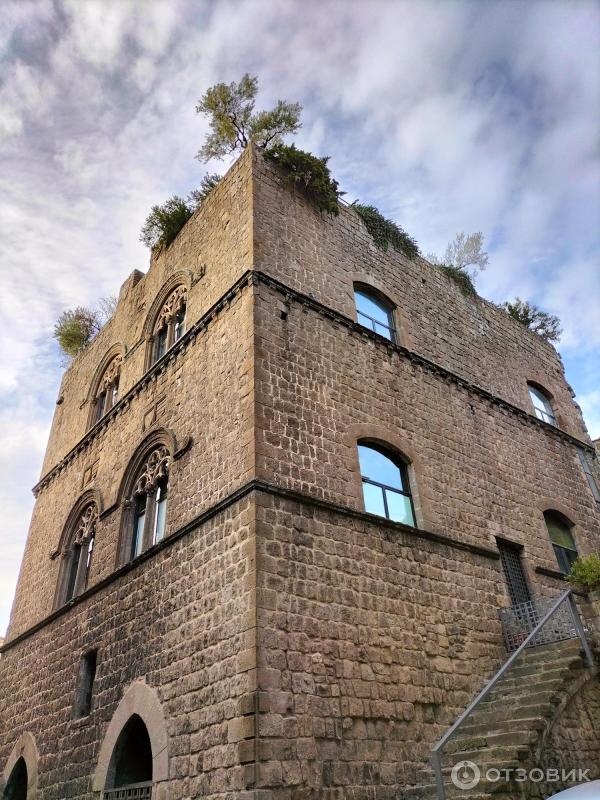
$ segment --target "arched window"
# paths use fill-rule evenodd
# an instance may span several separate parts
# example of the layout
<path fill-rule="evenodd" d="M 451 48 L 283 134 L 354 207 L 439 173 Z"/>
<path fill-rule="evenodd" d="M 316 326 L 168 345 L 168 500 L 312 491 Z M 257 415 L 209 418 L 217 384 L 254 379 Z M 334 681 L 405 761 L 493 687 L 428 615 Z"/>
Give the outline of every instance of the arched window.
<path fill-rule="evenodd" d="M 113 751 L 107 775 L 104 794 L 104 798 L 120 798 L 133 797 L 143 799 L 151 797 L 151 791 L 153 775 L 153 765 L 151 741 L 145 724 L 139 715 L 133 714 L 126 723 L 118 738 Z M 122 792 L 128 788 L 137 793 L 130 795 Z"/>
<path fill-rule="evenodd" d="M 138 472 L 131 494 L 126 503 L 129 513 L 125 518 L 127 542 L 127 550 L 125 554 L 125 561 L 135 558 L 145 550 L 162 540 L 165 533 L 168 496 L 168 481 L 170 461 L 169 451 L 163 444 L 151 451 Z"/>
<path fill-rule="evenodd" d="M 94 545 L 98 515 L 98 507 L 94 501 L 83 509 L 72 528 L 67 540 L 68 544 L 64 554 L 61 574 L 58 605 L 62 605 L 85 590 L 88 580 Z"/>
<path fill-rule="evenodd" d="M 11 772 L 7 783 L 2 795 L 2 800 L 26 800 L 28 787 L 28 774 L 26 764 L 24 758 L 20 757 L 15 764 Z"/>
<path fill-rule="evenodd" d="M 407 466 L 400 460 L 394 457 L 379 446 L 366 442 L 358 442 L 358 452 L 363 491 L 365 510 L 370 513 L 412 526 L 415 526 L 415 516 L 408 475 Z"/>
<path fill-rule="evenodd" d="M 560 513 L 553 511 L 545 511 L 544 517 L 548 533 L 553 546 L 559 567 L 561 572 L 565 574 L 569 573 L 573 564 L 578 559 L 578 553 L 571 529 L 571 524 Z"/>
<path fill-rule="evenodd" d="M 360 284 L 355 284 L 354 292 L 357 316 L 357 322 L 393 342 L 398 341 L 394 322 L 393 305 L 379 294 Z"/>
<path fill-rule="evenodd" d="M 532 402 L 535 414 L 538 418 L 552 425 L 556 426 L 556 419 L 550 399 L 541 387 L 529 383 L 528 387 L 530 398 Z"/>
<path fill-rule="evenodd" d="M 119 394 L 119 383 L 120 371 L 122 363 L 122 356 L 117 354 L 110 362 L 103 374 L 96 391 L 92 424 L 97 422 L 115 405 L 118 400 Z"/>
<path fill-rule="evenodd" d="M 152 351 L 151 364 L 156 363 L 167 351 L 185 332 L 186 320 L 187 290 L 186 286 L 179 286 L 172 291 L 159 312 L 154 328 L 152 339 Z"/>

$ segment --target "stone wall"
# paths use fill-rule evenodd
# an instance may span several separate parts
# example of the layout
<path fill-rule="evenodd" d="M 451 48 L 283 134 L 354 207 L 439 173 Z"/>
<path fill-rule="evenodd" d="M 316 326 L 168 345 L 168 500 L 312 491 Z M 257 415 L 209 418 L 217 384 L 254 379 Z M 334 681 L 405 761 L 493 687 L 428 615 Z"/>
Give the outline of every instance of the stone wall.
<path fill-rule="evenodd" d="M 7 650 L 0 661 L 0 776 L 12 748 L 25 730 L 34 736 L 40 756 L 37 798 L 88 798 L 102 740 L 118 703 L 132 683 L 142 680 L 157 691 L 167 723 L 170 778 L 168 800 L 193 797 L 223 798 L 225 789 L 238 798 L 246 776 L 238 758 L 239 740 L 244 736 L 245 699 L 255 691 L 255 559 L 253 499 L 247 497 L 218 514 L 185 537 L 165 541 L 158 551 L 98 590 L 80 598 L 75 605 L 35 633 Z M 79 720 L 72 718 L 79 658 L 93 647 L 99 649 L 91 715 Z"/>

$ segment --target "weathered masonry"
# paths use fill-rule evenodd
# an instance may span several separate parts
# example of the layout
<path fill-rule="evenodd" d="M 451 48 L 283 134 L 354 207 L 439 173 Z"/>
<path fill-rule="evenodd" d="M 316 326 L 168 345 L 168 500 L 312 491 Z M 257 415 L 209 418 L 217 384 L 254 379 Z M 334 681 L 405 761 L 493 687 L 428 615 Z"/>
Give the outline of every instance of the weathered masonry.
<path fill-rule="evenodd" d="M 484 300 L 466 297 L 436 267 L 377 249 L 359 217 L 346 207 L 337 218 L 321 215 L 302 194 L 293 194 L 257 151 L 247 149 L 169 248 L 154 256 L 147 274 L 135 271 L 122 286 L 115 316 L 64 374 L 6 640 L 0 658 L 0 792 L 6 798 L 119 798 L 288 800 L 423 797 L 432 746 L 507 658 L 507 649 L 522 640 L 523 609 L 536 610 L 566 589 L 563 576 L 576 556 L 600 551 L 599 461 L 554 349 Z M 528 744 L 540 764 L 583 752 L 591 773 L 600 773 L 600 686 L 593 667 L 562 674 L 554 696 L 535 699 L 550 708 Z M 577 598 L 591 634 L 600 615 L 593 598 Z"/>

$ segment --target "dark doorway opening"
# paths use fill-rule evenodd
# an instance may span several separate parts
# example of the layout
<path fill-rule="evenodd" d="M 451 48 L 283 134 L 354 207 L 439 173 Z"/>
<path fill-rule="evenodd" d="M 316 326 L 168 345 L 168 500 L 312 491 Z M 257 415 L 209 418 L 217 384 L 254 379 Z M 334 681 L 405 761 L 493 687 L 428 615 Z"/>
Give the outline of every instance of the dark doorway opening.
<path fill-rule="evenodd" d="M 114 749 L 108 775 L 107 788 L 115 789 L 136 784 L 152 783 L 152 751 L 149 735 L 145 724 L 139 715 L 133 714 L 130 718 L 121 732 Z"/>
<path fill-rule="evenodd" d="M 24 760 L 21 756 L 18 760 L 12 770 L 7 784 L 2 795 L 3 800 L 27 800 L 27 791 L 28 777 L 27 768 Z"/>

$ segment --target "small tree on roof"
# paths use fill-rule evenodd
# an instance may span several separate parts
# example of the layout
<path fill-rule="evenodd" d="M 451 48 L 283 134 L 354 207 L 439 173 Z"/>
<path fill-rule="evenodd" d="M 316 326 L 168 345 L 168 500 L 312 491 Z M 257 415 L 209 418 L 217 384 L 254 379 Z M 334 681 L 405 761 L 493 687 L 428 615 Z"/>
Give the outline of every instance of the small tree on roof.
<path fill-rule="evenodd" d="M 549 342 L 558 342 L 562 333 L 559 317 L 543 311 L 534 305 L 517 297 L 513 302 L 507 301 L 500 306 L 503 310 L 530 330 Z"/>

